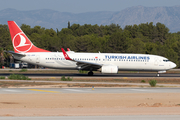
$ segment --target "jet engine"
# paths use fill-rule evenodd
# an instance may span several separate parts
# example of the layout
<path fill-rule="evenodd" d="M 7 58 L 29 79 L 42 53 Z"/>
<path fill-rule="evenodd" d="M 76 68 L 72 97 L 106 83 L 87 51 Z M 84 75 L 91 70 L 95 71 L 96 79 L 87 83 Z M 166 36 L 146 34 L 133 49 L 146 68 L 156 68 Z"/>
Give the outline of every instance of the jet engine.
<path fill-rule="evenodd" d="M 116 73 L 117 75 L 118 71 L 118 66 L 110 65 L 104 65 L 103 67 L 102 65 L 101 72 L 102 73 Z"/>

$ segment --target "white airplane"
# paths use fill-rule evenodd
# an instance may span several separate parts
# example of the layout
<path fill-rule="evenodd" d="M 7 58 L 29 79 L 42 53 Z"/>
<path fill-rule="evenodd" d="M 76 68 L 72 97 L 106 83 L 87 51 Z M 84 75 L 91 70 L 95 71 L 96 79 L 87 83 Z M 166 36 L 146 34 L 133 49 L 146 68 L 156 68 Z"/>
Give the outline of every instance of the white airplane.
<path fill-rule="evenodd" d="M 167 70 L 171 69 L 176 67 L 176 64 L 170 61 L 166 58 L 161 56 L 156 55 L 142 54 L 136 54 L 114 53 L 77 53 L 73 51 L 70 51 L 70 48 L 66 53 L 63 48 L 61 48 L 62 52 L 52 52 L 39 48 L 34 45 L 33 44 L 19 27 L 14 21 L 8 21 L 8 24 L 11 36 L 14 49 L 14 51 L 7 51 L 10 53 L 14 56 L 15 59 L 23 61 L 28 63 L 46 67 L 50 68 L 63 69 L 80 70 L 84 70 L 89 71 L 87 75 L 93 75 L 93 71 L 101 71 L 101 73 L 118 73 L 118 71 L 156 71 L 158 72 L 157 76 L 159 76 L 159 73 L 163 73 Z"/>

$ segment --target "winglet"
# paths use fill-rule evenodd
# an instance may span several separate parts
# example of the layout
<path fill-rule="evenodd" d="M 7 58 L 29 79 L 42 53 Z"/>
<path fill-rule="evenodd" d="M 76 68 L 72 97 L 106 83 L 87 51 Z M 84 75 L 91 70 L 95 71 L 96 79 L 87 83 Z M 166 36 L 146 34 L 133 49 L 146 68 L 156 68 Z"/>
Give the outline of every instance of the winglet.
<path fill-rule="evenodd" d="M 68 51 L 72 51 L 68 48 L 67 49 Z"/>
<path fill-rule="evenodd" d="M 61 49 L 66 60 L 72 60 L 68 55 L 62 47 Z"/>

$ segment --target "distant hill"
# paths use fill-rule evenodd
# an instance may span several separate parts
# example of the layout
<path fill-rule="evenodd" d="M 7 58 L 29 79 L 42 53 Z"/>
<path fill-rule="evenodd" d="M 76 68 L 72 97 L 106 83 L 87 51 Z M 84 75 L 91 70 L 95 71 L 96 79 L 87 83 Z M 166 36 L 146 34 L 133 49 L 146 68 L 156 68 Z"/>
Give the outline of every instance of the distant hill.
<path fill-rule="evenodd" d="M 52 10 L 46 9 L 27 11 L 20 11 L 13 9 L 5 9 L 0 11 L 0 24 L 7 24 L 7 20 L 12 20 L 16 21 L 18 25 L 25 24 L 29 25 L 32 27 L 38 25 L 42 27 L 55 29 L 57 28 L 60 30 L 67 27 L 68 25 L 68 21 L 70 21 L 71 25 L 74 23 L 83 25 L 84 24 L 90 24 L 95 25 L 93 24 L 104 25 L 108 25 L 112 23 L 118 24 L 123 28 L 127 25 L 139 24 L 141 23 L 152 22 L 155 24 L 158 22 L 165 24 L 170 30 L 170 32 L 175 32 L 180 31 L 180 6 L 166 7 L 150 7 L 137 6 L 133 7 L 130 7 L 118 12 L 110 12 L 106 11 L 98 12 L 93 12 L 81 13 L 77 14 L 65 12 L 60 12 Z"/>
<path fill-rule="evenodd" d="M 171 32 L 175 32 L 180 31 L 180 6 L 166 7 L 152 7 L 134 6 L 136 7 L 131 7 L 123 10 L 114 14 L 113 15 L 112 17 L 104 22 L 104 24 L 108 24 L 113 23 L 121 25 L 123 27 L 126 25 L 140 24 L 141 23 L 152 22 L 155 24 L 158 22 L 165 24 L 170 30 Z"/>

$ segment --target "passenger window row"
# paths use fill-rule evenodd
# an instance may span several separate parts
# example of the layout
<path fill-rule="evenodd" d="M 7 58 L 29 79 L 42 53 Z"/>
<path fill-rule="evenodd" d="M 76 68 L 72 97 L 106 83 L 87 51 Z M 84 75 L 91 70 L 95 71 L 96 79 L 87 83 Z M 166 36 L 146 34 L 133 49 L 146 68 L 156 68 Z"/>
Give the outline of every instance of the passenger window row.
<path fill-rule="evenodd" d="M 125 61 L 129 62 L 127 61 L 131 62 L 129 61 L 134 62 L 149 62 L 149 60 L 133 60 L 119 59 L 114 59 L 114 61 Z M 82 61 L 80 60 L 85 61 L 83 60 L 88 61 L 101 61 L 101 59 L 96 59 L 82 58 L 73 58 L 73 60 L 78 60 Z M 65 60 L 65 58 L 46 58 L 46 60 Z M 103 59 L 103 61 L 111 61 L 111 59 Z M 162 60 L 165 62 L 170 61 L 168 60 Z"/>

